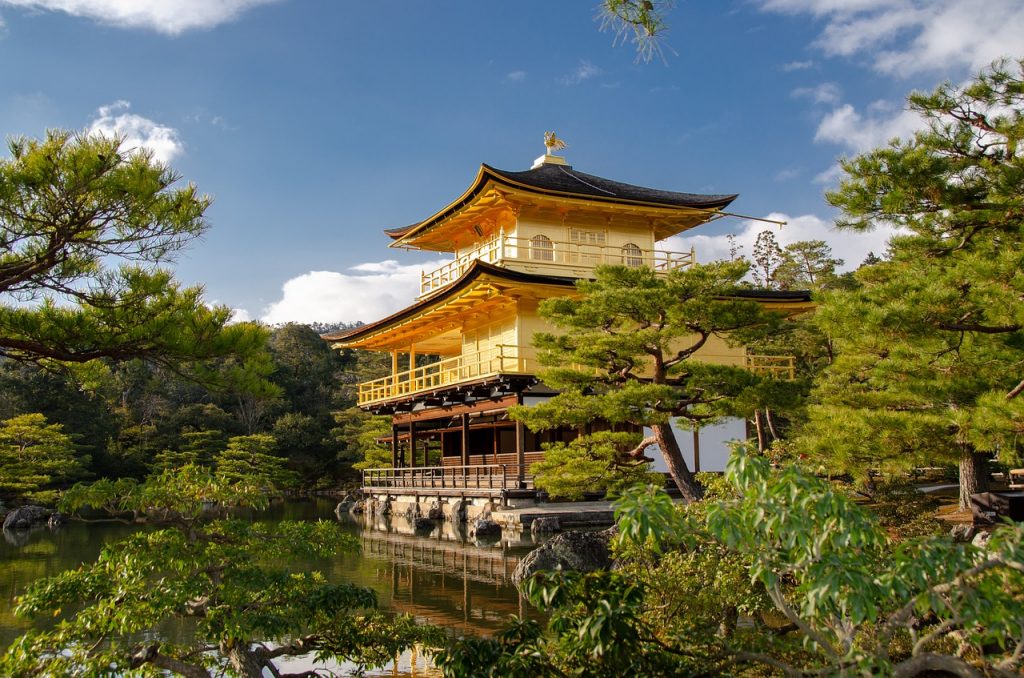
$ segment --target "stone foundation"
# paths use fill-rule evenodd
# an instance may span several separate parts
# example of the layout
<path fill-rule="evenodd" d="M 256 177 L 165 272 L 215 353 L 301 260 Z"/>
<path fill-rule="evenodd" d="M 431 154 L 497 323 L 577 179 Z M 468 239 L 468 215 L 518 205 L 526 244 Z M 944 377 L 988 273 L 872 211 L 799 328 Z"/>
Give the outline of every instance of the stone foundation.
<path fill-rule="evenodd" d="M 535 500 L 518 498 L 507 502 L 505 507 L 499 500 L 487 497 L 440 496 L 435 495 L 419 496 L 408 494 L 373 494 L 367 503 L 367 511 L 376 516 L 388 515 L 407 518 L 411 522 L 419 518 L 447 521 L 455 524 L 470 523 L 479 519 L 486 519 L 490 517 L 491 512 L 507 508 L 526 508 L 536 504 Z"/>

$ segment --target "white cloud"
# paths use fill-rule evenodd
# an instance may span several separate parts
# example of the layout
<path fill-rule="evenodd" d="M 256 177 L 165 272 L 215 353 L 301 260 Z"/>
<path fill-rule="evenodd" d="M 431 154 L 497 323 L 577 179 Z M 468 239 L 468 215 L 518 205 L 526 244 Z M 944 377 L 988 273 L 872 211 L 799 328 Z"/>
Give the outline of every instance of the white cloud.
<path fill-rule="evenodd" d="M 803 87 L 794 89 L 790 95 L 796 98 L 808 98 L 812 100 L 817 104 L 837 104 L 841 99 L 841 91 L 838 85 L 832 82 L 827 82 L 814 87 Z"/>
<path fill-rule="evenodd" d="M 880 255 L 886 251 L 889 239 L 897 232 L 890 226 L 881 226 L 869 233 L 837 230 L 828 222 L 813 214 L 792 217 L 779 213 L 771 213 L 766 218 L 788 223 L 780 228 L 772 224 L 748 220 L 742 221 L 734 232 L 736 245 L 741 247 L 739 254 L 750 257 L 758 234 L 765 230 L 771 230 L 782 247 L 794 242 L 809 240 L 824 240 L 832 249 L 833 256 L 843 259 L 845 263 L 840 270 L 852 270 L 858 267 L 870 252 Z M 678 235 L 665 240 L 665 249 L 672 251 L 688 251 L 691 247 L 695 249 L 698 261 L 702 263 L 730 258 L 730 243 L 727 235 Z"/>
<path fill-rule="evenodd" d="M 286 281 L 282 289 L 282 298 L 265 309 L 261 319 L 270 324 L 293 322 L 300 323 L 374 321 L 408 306 L 419 294 L 420 272 L 433 270 L 447 262 L 435 261 L 403 266 L 394 260 L 358 264 L 345 273 L 330 271 L 311 271 Z"/>
<path fill-rule="evenodd" d="M 593 64 L 585 60 L 580 60 L 579 64 L 573 72 L 561 78 L 561 83 L 567 85 L 576 85 L 601 74 L 602 70 Z"/>
<path fill-rule="evenodd" d="M 800 175 L 800 170 L 793 168 L 786 168 L 777 172 L 774 176 L 774 180 L 778 182 L 783 182 L 792 180 Z"/>
<path fill-rule="evenodd" d="M 926 72 L 948 73 L 955 68 L 977 71 L 999 57 L 1019 55 L 1024 45 L 1024 4 L 1019 0 L 758 0 L 763 10 L 796 14 L 810 14 L 826 23 L 814 46 L 831 56 L 868 55 L 877 71 L 903 77 Z"/>
<path fill-rule="evenodd" d="M 841 166 L 837 163 L 814 176 L 813 183 L 831 187 L 837 185 L 844 172 Z"/>
<path fill-rule="evenodd" d="M 794 61 L 782 65 L 782 70 L 785 72 L 789 72 L 805 70 L 812 68 L 816 63 L 810 59 L 805 61 Z"/>
<path fill-rule="evenodd" d="M 70 14 L 121 27 L 147 29 L 170 35 L 176 35 L 189 30 L 211 28 L 234 19 L 244 12 L 254 7 L 272 3 L 280 0 L 0 0 L 0 5 L 36 10 L 60 11 Z"/>
<path fill-rule="evenodd" d="M 926 123 L 918 114 L 907 109 L 896 109 L 883 101 L 870 105 L 864 115 L 849 104 L 843 104 L 825 116 L 818 125 L 814 139 L 819 142 L 824 141 L 838 144 L 855 153 L 867 151 L 886 144 L 894 138 L 909 139 L 915 131 L 922 129 Z"/>
<path fill-rule="evenodd" d="M 231 315 L 229 321 L 230 324 L 248 322 L 252 320 L 252 316 L 248 310 L 243 308 L 233 308 L 231 311 Z"/>
<path fill-rule="evenodd" d="M 119 136 L 124 138 L 123 149 L 128 150 L 143 148 L 150 150 L 156 160 L 166 163 L 182 153 L 184 148 L 177 131 L 173 128 L 162 125 L 142 116 L 127 112 L 131 105 L 128 101 L 120 100 L 109 105 L 100 107 L 88 129 L 89 134 L 97 134 L 110 137 Z"/>
<path fill-rule="evenodd" d="M 515 82 L 520 82 L 526 79 L 526 72 L 521 70 L 516 70 L 518 71 L 513 71 L 506 74 L 506 79 Z"/>

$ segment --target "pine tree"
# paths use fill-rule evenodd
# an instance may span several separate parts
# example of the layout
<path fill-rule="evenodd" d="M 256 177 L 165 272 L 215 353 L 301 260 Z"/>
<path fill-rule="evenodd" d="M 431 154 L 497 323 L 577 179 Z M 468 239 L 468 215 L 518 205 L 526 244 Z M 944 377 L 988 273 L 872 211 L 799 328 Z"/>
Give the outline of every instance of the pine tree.
<path fill-rule="evenodd" d="M 747 271 L 746 262 L 734 261 L 692 266 L 660 276 L 650 269 L 609 266 L 595 268 L 595 279 L 577 282 L 578 296 L 544 300 L 539 313 L 563 331 L 559 334 L 539 333 L 533 338 L 546 369 L 540 374 L 545 383 L 561 391 L 559 395 L 537 406 L 514 408 L 513 415 L 535 431 L 560 426 L 583 427 L 599 421 L 613 426 L 650 427 L 653 436 L 642 440 L 638 433 L 632 450 L 615 445 L 614 462 L 626 468 L 645 461 L 643 450 L 656 443 L 678 488 L 689 500 L 701 498 L 702 491 L 686 464 L 670 423 L 676 419 L 689 428 L 708 424 L 730 412 L 730 402 L 758 383 L 761 379 L 742 367 L 701 362 L 695 354 L 714 336 L 731 342 L 745 332 L 764 331 L 777 323 L 778 318 L 764 312 L 756 301 L 730 297 Z"/>
<path fill-rule="evenodd" d="M 1015 63 L 998 62 L 963 87 L 945 84 L 930 94 L 916 93 L 909 96 L 910 108 L 921 115 L 927 127 L 910 138 L 843 162 L 846 178 L 828 200 L 844 211 L 839 227 L 867 231 L 882 223 L 897 225 L 907 233 L 893 238 L 888 257 L 858 271 L 859 289 L 827 295 L 817 315 L 841 354 L 816 393 L 820 399 L 806 437 L 808 448 L 852 467 L 959 463 L 961 477 L 960 504 L 967 507 L 970 494 L 984 486 L 984 461 L 993 453 L 1016 455 L 1017 437 L 1024 427 L 1024 289 L 1024 155 L 1019 143 L 1024 135 L 1024 60 Z"/>

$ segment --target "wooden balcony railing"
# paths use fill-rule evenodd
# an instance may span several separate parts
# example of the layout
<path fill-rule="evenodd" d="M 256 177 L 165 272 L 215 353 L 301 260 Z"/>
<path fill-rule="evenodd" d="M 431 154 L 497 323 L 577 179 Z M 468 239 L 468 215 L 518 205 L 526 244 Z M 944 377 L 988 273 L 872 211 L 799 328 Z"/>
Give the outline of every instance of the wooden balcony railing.
<path fill-rule="evenodd" d="M 537 265 L 555 268 L 582 268 L 589 269 L 601 264 L 615 264 L 639 267 L 650 267 L 660 272 L 690 266 L 695 262 L 695 253 L 693 249 L 688 252 L 676 252 L 574 242 L 549 240 L 538 241 L 527 238 L 501 234 L 491 240 L 482 243 L 435 270 L 421 273 L 420 297 L 424 296 L 444 287 L 459 278 L 475 260 L 500 265 L 507 262 L 527 262 Z"/>
<path fill-rule="evenodd" d="M 791 380 L 795 378 L 795 357 L 789 356 L 747 355 L 745 358 L 745 365 L 747 369 L 756 374 L 773 377 L 778 379 Z"/>
<path fill-rule="evenodd" d="M 514 345 L 498 345 L 490 349 L 450 358 L 425 366 L 359 384 L 358 405 L 370 404 L 498 374 L 533 374 L 536 369 L 535 360 L 524 356 L 524 350 Z"/>
<path fill-rule="evenodd" d="M 451 489 L 486 490 L 531 489 L 533 485 L 533 476 L 527 473 L 528 467 L 521 468 L 516 464 L 492 464 L 488 465 L 414 467 L 369 469 L 362 471 L 363 488 L 406 489 Z"/>

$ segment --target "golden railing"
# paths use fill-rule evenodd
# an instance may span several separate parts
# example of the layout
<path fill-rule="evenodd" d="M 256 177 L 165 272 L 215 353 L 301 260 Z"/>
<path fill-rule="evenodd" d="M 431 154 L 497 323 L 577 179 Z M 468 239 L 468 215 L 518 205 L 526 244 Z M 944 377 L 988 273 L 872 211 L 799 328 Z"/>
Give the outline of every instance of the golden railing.
<path fill-rule="evenodd" d="M 532 374 L 535 370 L 535 360 L 524 356 L 520 347 L 513 345 L 498 345 L 490 349 L 449 358 L 428 365 L 359 384 L 358 403 L 363 405 L 421 392 L 497 374 Z"/>
<path fill-rule="evenodd" d="M 791 380 L 795 378 L 795 357 L 789 356 L 749 355 L 745 355 L 745 365 L 747 369 L 756 374 L 782 379 L 786 379 Z"/>
<path fill-rule="evenodd" d="M 363 488 L 418 489 L 462 489 L 487 490 L 529 489 L 533 487 L 533 476 L 526 471 L 528 467 L 515 464 L 487 464 L 489 465 L 410 467 L 375 469 L 366 469 L 362 472 Z"/>
<path fill-rule="evenodd" d="M 695 253 L 693 249 L 688 252 L 677 252 L 575 242 L 552 240 L 536 241 L 529 238 L 501 234 L 490 240 L 482 243 L 435 270 L 421 273 L 421 297 L 444 287 L 459 278 L 475 260 L 499 265 L 508 261 L 524 262 L 557 268 L 591 268 L 603 264 L 613 264 L 652 268 L 657 271 L 663 272 L 692 265 L 695 261 Z"/>

